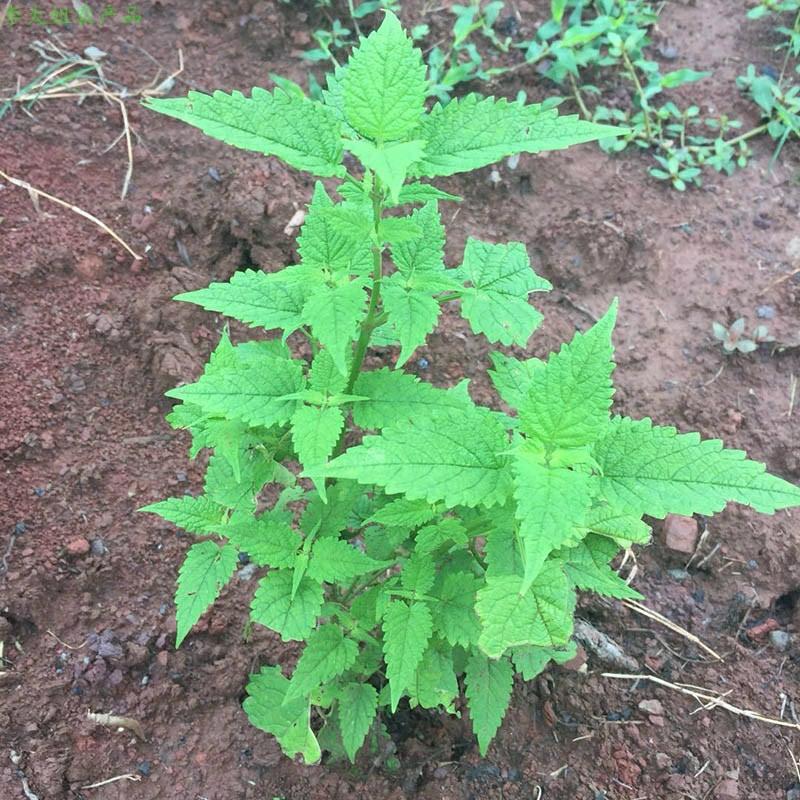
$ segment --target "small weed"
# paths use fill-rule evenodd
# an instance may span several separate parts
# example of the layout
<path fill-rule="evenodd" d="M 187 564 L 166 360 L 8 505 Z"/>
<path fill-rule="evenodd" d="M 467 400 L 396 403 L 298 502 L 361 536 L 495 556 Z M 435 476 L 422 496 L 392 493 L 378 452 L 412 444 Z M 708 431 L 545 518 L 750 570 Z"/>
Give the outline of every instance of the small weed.
<path fill-rule="evenodd" d="M 760 344 L 776 341 L 769 333 L 767 326 L 760 324 L 755 327 L 749 336 L 745 335 L 746 322 L 744 318 L 738 318 L 728 327 L 718 322 L 711 323 L 714 337 L 721 342 L 723 350 L 729 355 L 735 352 L 750 353 L 756 350 Z"/>

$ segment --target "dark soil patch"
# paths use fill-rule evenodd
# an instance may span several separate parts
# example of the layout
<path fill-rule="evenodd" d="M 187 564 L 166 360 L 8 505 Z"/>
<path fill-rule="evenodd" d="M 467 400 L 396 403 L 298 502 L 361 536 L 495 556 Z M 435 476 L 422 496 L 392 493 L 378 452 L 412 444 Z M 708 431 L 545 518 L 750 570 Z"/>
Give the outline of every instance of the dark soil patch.
<path fill-rule="evenodd" d="M 664 689 L 611 681 L 591 655 L 586 673 L 557 668 L 531 685 L 521 685 L 489 757 L 481 760 L 465 722 L 432 714 L 403 714 L 391 724 L 399 770 L 366 759 L 355 768 L 299 766 L 282 757 L 271 738 L 250 727 L 238 704 L 247 673 L 259 663 L 292 664 L 298 652 L 262 628 L 245 644 L 241 632 L 253 583 L 237 579 L 179 652 L 174 652 L 173 580 L 189 540 L 134 510 L 149 501 L 200 486 L 202 470 L 186 460 L 187 439 L 165 426 L 163 389 L 195 375 L 217 335 L 219 319 L 168 299 L 177 292 L 226 277 L 245 263 L 275 270 L 295 257 L 294 234 L 283 229 L 310 195 L 310 181 L 275 162 L 228 148 L 130 103 L 128 109 L 137 138 L 133 184 L 125 202 L 118 199 L 125 167 L 122 145 L 103 152 L 120 132 L 119 110 L 91 98 L 81 106 L 63 99 L 38 106 L 33 120 L 18 110 L 0 122 L 0 169 L 93 211 L 147 257 L 139 263 L 81 218 L 43 202 L 40 217 L 23 190 L 0 186 L 0 463 L 0 555 L 11 542 L 7 574 L 0 577 L 0 637 L 5 643 L 5 676 L 0 678 L 0 796 L 22 797 L 22 776 L 42 800 L 62 798 L 349 798 L 711 798 L 738 785 L 739 796 L 782 800 L 797 781 L 788 750 L 800 751 L 796 732 L 714 711 L 694 713 L 693 701 Z M 800 374 L 797 351 L 724 359 L 710 325 L 772 305 L 771 333 L 781 338 L 799 330 L 798 282 L 779 279 L 790 270 L 785 247 L 798 232 L 797 146 L 788 146 L 773 173 L 766 173 L 770 145 L 756 142 L 757 161 L 732 179 L 710 175 L 704 189 L 679 196 L 646 178 L 646 163 L 634 155 L 610 160 L 591 145 L 545 157 L 523 157 L 515 172 L 500 166 L 501 183 L 494 188 L 488 170 L 444 184 L 467 199 L 459 211 L 447 207 L 449 263 L 457 263 L 467 234 L 523 242 L 556 291 L 540 300 L 547 322 L 532 341 L 530 354 L 544 355 L 620 296 L 616 408 L 740 446 L 790 480 L 800 481 L 798 411 L 789 416 L 791 378 Z M 617 604 L 584 599 L 579 614 L 616 639 L 645 669 L 668 679 L 729 691 L 736 705 L 791 719 L 800 696 L 800 652 L 793 642 L 785 652 L 739 631 L 775 616 L 782 629 L 800 636 L 795 608 L 800 579 L 798 516 L 783 512 L 769 519 L 736 508 L 710 521 L 703 554 L 721 545 L 703 569 L 670 573 L 686 564 L 657 541 L 640 555 L 638 584 L 651 605 L 726 655 L 724 664 L 710 663 L 692 645 Z M 180 46 L 187 60 L 181 87 L 232 89 L 265 84 L 269 70 L 303 81 L 304 66 L 295 52 L 308 46 L 313 5 L 242 1 L 141 3 L 142 24 L 60 31 L 63 42 L 76 52 L 91 44 L 107 51 L 106 75 L 135 89 L 155 74 L 151 57 L 172 70 Z M 744 24 L 745 0 L 667 4 L 659 34 L 678 48 L 682 65 L 715 70 L 715 78 L 692 88 L 701 106 L 752 114 L 737 98 L 732 81 L 744 64 L 774 62 L 768 30 Z M 451 310 L 412 368 L 441 386 L 469 376 L 476 400 L 492 402 L 485 376 L 489 350 Z M 27 47 L 42 31 L 22 26 L 1 32 L 0 85 L 32 76 L 39 58 Z M 140 720 L 148 741 L 89 724 L 86 708 Z M 521 72 L 492 88 L 507 96 L 524 87 L 531 99 L 553 93 L 538 75 Z M 544 17 L 547 2 L 517 2 L 527 27 Z M 659 699 L 663 717 L 638 710 L 642 699 Z M 136 776 L 94 790 L 81 787 L 126 773 Z M 407 3 L 403 15 L 416 22 L 423 4 Z"/>

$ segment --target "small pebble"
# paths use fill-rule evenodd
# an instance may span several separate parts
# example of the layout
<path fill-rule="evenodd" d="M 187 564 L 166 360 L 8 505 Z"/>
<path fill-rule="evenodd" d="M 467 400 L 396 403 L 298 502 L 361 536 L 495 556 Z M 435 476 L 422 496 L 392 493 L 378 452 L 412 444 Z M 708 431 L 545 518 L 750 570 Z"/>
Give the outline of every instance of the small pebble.
<path fill-rule="evenodd" d="M 644 712 L 651 715 L 663 716 L 664 713 L 662 704 L 656 699 L 645 699 L 640 702 L 638 706 L 639 709 Z"/>
<path fill-rule="evenodd" d="M 427 369 L 429 365 L 429 362 L 425 357 L 418 359 L 417 364 L 419 368 L 423 370 Z"/>
<path fill-rule="evenodd" d="M 668 573 L 673 579 L 677 581 L 681 581 L 685 580 L 691 576 L 688 571 L 684 569 L 676 569 L 669 569 Z"/>
<path fill-rule="evenodd" d="M 149 761 L 143 761 L 136 765 L 137 771 L 144 777 L 148 777 L 151 773 L 151 765 Z"/>
<path fill-rule="evenodd" d="M 762 305 L 757 307 L 757 316 L 762 319 L 774 319 L 776 313 L 774 307 L 769 305 Z"/>
<path fill-rule="evenodd" d="M 777 81 L 779 77 L 779 73 L 775 68 L 770 65 L 760 65 L 759 70 L 760 74 L 773 79 L 773 80 Z"/>
<path fill-rule="evenodd" d="M 26 532 L 27 528 L 26 524 L 21 521 L 15 524 L 14 529 L 14 535 L 17 536 L 23 535 Z"/>
<path fill-rule="evenodd" d="M 37 487 L 33 489 L 34 493 L 37 497 L 42 497 L 44 496 L 46 491 L 45 488 L 41 487 Z"/>
<path fill-rule="evenodd" d="M 77 537 L 71 541 L 66 546 L 66 550 L 69 555 L 74 556 L 80 556 L 88 554 L 91 550 L 91 546 L 85 538 L 81 537 Z"/>
<path fill-rule="evenodd" d="M 770 631 L 769 638 L 771 643 L 774 648 L 780 652 L 783 652 L 787 650 L 791 642 L 791 636 L 787 632 L 779 630 Z"/>
<path fill-rule="evenodd" d="M 92 555 L 101 557 L 105 555 L 108 551 L 105 545 L 103 540 L 100 538 L 96 538 L 91 540 L 90 545 L 90 551 Z"/>
<path fill-rule="evenodd" d="M 678 49 L 674 46 L 670 45 L 666 45 L 659 48 L 659 53 L 665 60 L 672 61 L 677 60 L 679 53 Z"/>
<path fill-rule="evenodd" d="M 238 560 L 240 564 L 245 565 L 250 564 L 250 557 L 247 552 L 241 551 L 238 555 Z"/>
<path fill-rule="evenodd" d="M 240 581 L 246 581 L 250 580 L 253 576 L 257 568 L 257 565 L 253 563 L 249 563 L 238 571 L 237 576 Z"/>

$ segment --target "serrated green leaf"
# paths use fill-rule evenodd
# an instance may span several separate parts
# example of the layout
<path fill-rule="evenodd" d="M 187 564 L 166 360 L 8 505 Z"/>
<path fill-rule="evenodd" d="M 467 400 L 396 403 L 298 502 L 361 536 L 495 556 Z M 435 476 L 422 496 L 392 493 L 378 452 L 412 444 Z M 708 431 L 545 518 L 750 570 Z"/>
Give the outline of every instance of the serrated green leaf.
<path fill-rule="evenodd" d="M 432 185 L 415 182 L 407 184 L 402 187 L 396 204 L 399 205 L 410 203 L 425 203 L 432 201 L 439 200 L 457 202 L 461 202 L 463 198 L 443 191 Z"/>
<path fill-rule="evenodd" d="M 256 518 L 252 517 L 244 521 L 232 521 L 224 531 L 225 536 L 239 551 L 247 553 L 252 562 L 260 566 L 269 566 L 275 568 L 287 568 L 293 566 L 302 541 L 286 520 L 280 514 L 268 510 Z"/>
<path fill-rule="evenodd" d="M 452 654 L 432 641 L 426 650 L 416 670 L 415 677 L 408 689 L 412 709 L 417 705 L 427 709 L 432 709 L 440 706 L 454 714 L 453 703 L 459 692 L 457 678 L 454 670 Z"/>
<path fill-rule="evenodd" d="M 524 245 L 517 242 L 505 244 L 490 244 L 470 237 L 465 248 L 463 264 L 459 267 L 459 275 L 468 285 L 462 294 L 461 315 L 468 320 L 474 333 L 482 333 L 491 341 L 507 345 L 514 344 L 524 345 L 542 320 L 542 314 L 528 303 L 527 296 L 530 292 L 551 290 L 551 284 L 533 271 Z"/>
<path fill-rule="evenodd" d="M 442 579 L 439 586 L 434 592 L 438 602 L 433 606 L 433 619 L 436 630 L 447 640 L 450 645 L 468 647 L 477 643 L 481 628 L 475 609 L 476 593 L 482 582 L 474 575 L 464 572 L 448 572 Z"/>
<path fill-rule="evenodd" d="M 559 664 L 564 663 L 575 657 L 577 653 L 577 648 L 574 642 L 570 642 L 564 649 L 557 649 L 544 647 L 528 646 L 516 648 L 512 651 L 512 658 L 515 669 L 526 682 L 532 680 L 540 674 L 552 660 Z"/>
<path fill-rule="evenodd" d="M 306 696 L 319 687 L 344 673 L 355 661 L 358 654 L 358 647 L 355 641 L 344 636 L 340 626 L 333 624 L 326 624 L 317 629 L 309 636 L 305 647 L 296 665 L 284 703 L 296 698 Z"/>
<path fill-rule="evenodd" d="M 361 373 L 357 378 L 354 391 L 357 395 L 368 398 L 353 408 L 353 420 L 357 426 L 367 429 L 378 429 L 403 421 L 421 417 L 442 408 L 449 408 L 455 411 L 465 408 L 465 399 L 460 394 L 433 386 L 408 373 L 381 368 L 382 369 Z"/>
<path fill-rule="evenodd" d="M 327 407 L 301 406 L 293 415 L 291 421 L 294 446 L 301 463 L 306 468 L 325 463 L 337 444 L 344 425 L 344 415 L 340 407 Z M 314 482 L 321 494 L 325 497 L 325 481 Z"/>
<path fill-rule="evenodd" d="M 400 368 L 413 354 L 416 348 L 424 344 L 427 337 L 436 327 L 440 312 L 440 304 L 429 293 L 405 287 L 405 282 L 400 273 L 396 273 L 384 281 L 382 294 L 384 309 L 388 316 L 388 321 L 391 325 L 401 345 L 401 349 L 395 368 Z"/>
<path fill-rule="evenodd" d="M 575 529 L 583 525 L 586 513 L 592 503 L 593 479 L 588 474 L 565 468 L 549 467 L 537 461 L 536 456 L 524 449 L 518 450 L 514 461 L 515 489 L 514 495 L 517 502 L 517 517 L 520 522 L 519 535 L 525 567 L 525 586 L 535 577 L 551 552 L 567 544 L 575 534 Z"/>
<path fill-rule="evenodd" d="M 435 576 L 435 564 L 426 554 L 414 554 L 404 563 L 400 576 L 402 585 L 405 590 L 418 596 L 425 595 L 434 584 Z"/>
<path fill-rule="evenodd" d="M 386 664 L 386 674 L 389 682 L 392 712 L 396 711 L 400 699 L 414 679 L 432 632 L 432 619 L 429 609 L 424 603 L 416 602 L 409 605 L 399 600 L 394 600 L 389 603 L 384 615 L 383 627 L 384 639 L 383 645 Z"/>
<path fill-rule="evenodd" d="M 229 545 L 219 546 L 212 541 L 204 541 L 194 544 L 189 548 L 179 573 L 175 598 L 176 606 L 176 648 L 180 645 L 193 626 L 205 611 L 215 600 L 232 575 L 237 562 L 237 550 Z"/>
<path fill-rule="evenodd" d="M 345 115 L 348 121 L 360 134 L 379 142 L 403 139 L 417 125 L 423 113 L 427 86 L 421 53 L 406 35 L 395 15 L 387 11 L 381 26 L 361 43 L 352 53 L 342 79 Z"/>
<path fill-rule="evenodd" d="M 606 314 L 585 333 L 576 333 L 571 342 L 562 346 L 559 352 L 551 354 L 544 368 L 535 370 L 529 392 L 519 407 L 520 425 L 526 436 L 548 448 L 579 448 L 593 443 L 608 425 L 613 392 L 611 376 L 614 367 L 611 335 L 616 317 L 617 305 L 615 300 Z"/>
<path fill-rule="evenodd" d="M 589 510 L 586 515 L 585 522 L 586 528 L 601 535 L 610 537 L 620 543 L 628 543 L 647 544 L 651 537 L 651 528 L 640 517 L 622 513 L 607 505 L 600 505 Z"/>
<path fill-rule="evenodd" d="M 504 501 L 510 489 L 510 475 L 505 453 L 508 447 L 507 435 L 503 427 L 487 410 L 465 405 L 461 408 L 432 410 L 425 416 L 400 422 L 383 430 L 382 436 L 366 436 L 361 445 L 351 448 L 314 474 L 349 479 L 382 486 L 388 494 L 403 493 L 410 499 L 426 499 L 432 503 L 444 499 L 449 506 L 459 505 L 474 506 L 480 504 L 488 506 Z"/>
<path fill-rule="evenodd" d="M 295 280 L 296 273 L 290 269 L 275 273 L 266 273 L 254 270 L 237 271 L 228 282 L 214 282 L 205 288 L 176 295 L 174 299 L 179 301 L 193 303 L 204 308 L 239 320 L 253 327 L 262 327 L 266 329 L 283 329 L 287 335 L 303 325 L 302 311 L 309 289 L 308 283 Z"/>
<path fill-rule="evenodd" d="M 524 561 L 522 552 L 518 546 L 512 519 L 508 526 L 499 527 L 489 532 L 486 538 L 486 546 L 487 576 L 495 577 L 502 576 L 517 576 L 522 577 L 524 573 Z"/>
<path fill-rule="evenodd" d="M 462 523 L 454 518 L 445 518 L 434 524 L 425 526 L 418 531 L 415 536 L 416 552 L 431 554 L 444 545 L 466 545 L 468 540 L 467 532 Z"/>
<path fill-rule="evenodd" d="M 231 419 L 240 419 L 251 425 L 269 426 L 288 422 L 299 405 L 298 401 L 286 398 L 298 392 L 304 387 L 305 381 L 301 362 L 272 356 L 264 356 L 251 360 L 242 360 L 234 366 L 203 375 L 197 382 L 168 391 L 166 395 L 196 404 L 207 413 L 221 415 Z"/>
<path fill-rule="evenodd" d="M 482 627 L 479 643 L 482 651 L 492 658 L 500 657 L 508 648 L 529 645 L 556 647 L 566 644 L 572 632 L 575 596 L 560 561 L 552 560 L 545 564 L 528 590 L 523 591 L 523 578 L 516 576 L 487 577 L 485 586 L 478 591 L 476 608 Z"/>
<path fill-rule="evenodd" d="M 381 242 L 387 242 L 393 244 L 401 243 L 417 239 L 421 234 L 421 228 L 409 217 L 384 217 L 380 222 L 379 231 L 378 235 Z"/>
<path fill-rule="evenodd" d="M 349 683 L 339 691 L 339 724 L 344 747 L 350 761 L 354 762 L 356 754 L 361 747 L 375 718 L 378 698 L 376 690 L 368 683 Z"/>
<path fill-rule="evenodd" d="M 445 231 L 441 221 L 436 202 L 428 202 L 425 206 L 414 211 L 410 217 L 419 227 L 421 232 L 418 237 L 409 241 L 397 244 L 392 247 L 392 258 L 400 274 L 408 287 L 416 287 L 417 274 L 439 276 L 445 273 L 444 256 Z"/>
<path fill-rule="evenodd" d="M 322 348 L 315 356 L 310 369 L 309 380 L 311 388 L 326 395 L 333 395 L 343 392 L 347 383 L 347 377 L 338 370 L 329 351 Z"/>
<path fill-rule="evenodd" d="M 398 498 L 379 509 L 366 520 L 367 523 L 374 523 L 383 525 L 387 527 L 404 527 L 413 528 L 428 522 L 436 516 L 436 511 L 425 500 L 410 500 L 406 498 Z"/>
<path fill-rule="evenodd" d="M 432 177 L 474 170 L 516 153 L 532 153 L 565 148 L 574 144 L 626 134 L 627 130 L 584 121 L 575 116 L 559 117 L 557 109 L 533 105 L 525 106 L 518 102 L 511 103 L 504 99 L 482 98 L 476 95 L 469 95 L 463 98 L 453 100 L 443 107 L 437 104 L 412 135 L 426 142 L 425 157 L 413 170 L 413 174 Z"/>
<path fill-rule="evenodd" d="M 307 300 L 303 311 L 304 317 L 310 324 L 315 338 L 329 350 L 337 368 L 343 374 L 347 373 L 348 356 L 352 342 L 356 339 L 360 322 L 366 311 L 366 297 L 361 280 L 355 280 L 332 287 L 327 286 L 317 291 Z"/>
<path fill-rule="evenodd" d="M 599 478 L 600 492 L 613 507 L 628 513 L 663 518 L 668 512 L 688 516 L 696 513 L 708 515 L 718 512 L 730 501 L 748 505 L 762 513 L 773 514 L 776 510 L 800 505 L 800 488 L 766 472 L 764 463 L 746 459 L 744 451 L 723 448 L 720 440 L 702 440 L 697 433 L 678 434 L 675 428 L 654 426 L 650 419 L 635 420 L 617 417 L 612 420 L 605 436 L 594 445 L 593 454 L 602 471 Z"/>
<path fill-rule="evenodd" d="M 311 497 L 301 518 L 301 529 L 306 531 L 317 530 L 317 538 L 336 536 L 345 529 L 358 501 L 364 496 L 365 490 L 354 481 L 339 481 L 327 491 L 327 504 L 317 495 Z"/>
<path fill-rule="evenodd" d="M 342 540 L 328 537 L 315 540 L 313 546 L 311 558 L 308 567 L 307 574 L 316 581 L 332 583 L 347 581 L 364 574 L 381 569 L 387 565 L 371 558 L 362 551 Z"/>
<path fill-rule="evenodd" d="M 320 746 L 310 728 L 310 707 L 308 701 L 302 697 L 285 702 L 290 683 L 281 673 L 280 666 L 264 666 L 259 673 L 250 676 L 250 680 L 246 688 L 247 696 L 242 705 L 251 723 L 256 727 L 275 736 L 284 752 L 290 759 L 298 753 L 302 753 L 306 765 L 318 762 L 321 757 Z"/>
<path fill-rule="evenodd" d="M 253 88 L 249 98 L 237 91 L 227 94 L 218 90 L 211 95 L 191 91 L 186 98 L 145 98 L 144 105 L 148 108 L 178 119 L 200 129 L 206 134 L 236 147 L 278 157 L 294 168 L 322 176 L 342 176 L 345 171 L 342 164 L 341 124 L 332 111 L 319 103 L 282 92 L 271 93 L 259 88 Z"/>
<path fill-rule="evenodd" d="M 410 166 L 422 158 L 424 151 L 424 141 L 391 142 L 386 144 L 378 144 L 363 140 L 345 140 L 344 145 L 365 167 L 374 171 L 389 191 L 389 196 L 392 202 L 397 204 L 401 187 L 405 180 Z"/>
<path fill-rule="evenodd" d="M 313 628 L 322 606 L 323 594 L 321 584 L 307 576 L 302 578 L 293 597 L 293 570 L 272 570 L 260 581 L 251 605 L 251 619 L 279 633 L 283 641 L 302 640 L 306 639 Z"/>
<path fill-rule="evenodd" d="M 351 227 L 337 225 L 337 219 L 330 213 L 334 206 L 321 182 L 316 183 L 312 200 L 298 238 L 298 250 L 303 266 L 318 269 L 323 276 L 326 272 L 353 275 L 368 274 L 372 267 L 371 241 L 361 236 L 355 237 L 349 235 Z M 359 214 L 359 224 L 369 227 L 369 220 Z"/>
<path fill-rule="evenodd" d="M 602 595 L 619 599 L 631 599 L 644 600 L 643 596 L 623 581 L 609 566 L 609 562 L 619 551 L 618 545 L 610 539 L 590 534 L 575 546 L 561 551 L 559 555 L 564 560 L 566 574 L 579 589 L 593 591 Z"/>
<path fill-rule="evenodd" d="M 479 653 L 473 653 L 466 664 L 466 696 L 474 733 L 478 739 L 480 754 L 484 756 L 504 717 L 510 700 L 513 683 L 513 670 L 511 664 L 507 659 L 493 660 Z"/>
<path fill-rule="evenodd" d="M 226 508 L 203 496 L 199 497 L 184 496 L 169 498 L 137 509 L 141 512 L 153 513 L 183 529 L 189 532 L 199 534 L 217 532 L 221 530 L 225 523 Z"/>
<path fill-rule="evenodd" d="M 255 497 L 259 490 L 276 476 L 276 462 L 266 455 L 257 451 L 243 455 L 240 465 L 240 479 L 237 480 L 229 461 L 217 455 L 210 457 L 204 480 L 204 490 L 209 499 L 228 508 L 253 511 L 255 504 Z"/>
<path fill-rule="evenodd" d="M 529 393 L 531 388 L 535 372 L 544 367 L 544 362 L 540 359 L 535 357 L 524 360 L 520 360 L 499 352 L 491 352 L 490 357 L 493 365 L 493 369 L 488 370 L 488 374 L 500 397 L 512 408 L 519 408 Z"/>

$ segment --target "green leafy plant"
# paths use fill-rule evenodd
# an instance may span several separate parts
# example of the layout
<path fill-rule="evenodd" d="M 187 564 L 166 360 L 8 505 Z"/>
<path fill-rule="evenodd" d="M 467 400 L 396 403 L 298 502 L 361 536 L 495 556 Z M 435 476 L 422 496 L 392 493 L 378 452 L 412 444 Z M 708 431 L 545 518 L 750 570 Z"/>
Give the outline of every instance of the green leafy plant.
<path fill-rule="evenodd" d="M 747 353 L 755 351 L 760 344 L 774 342 L 774 337 L 770 335 L 767 326 L 761 324 L 756 326 L 749 336 L 745 335 L 746 323 L 745 318 L 738 318 L 727 327 L 719 322 L 712 323 L 712 329 L 715 338 L 722 343 L 723 350 L 728 354 L 736 352 Z"/>
<path fill-rule="evenodd" d="M 177 580 L 177 645 L 231 578 L 241 552 L 266 570 L 251 601 L 250 620 L 305 646 L 290 677 L 273 664 L 250 676 L 244 708 L 253 724 L 275 736 L 286 754 L 317 762 L 323 750 L 352 759 L 382 735 L 381 713 L 403 704 L 458 712 L 462 690 L 481 752 L 485 753 L 506 712 L 515 672 L 530 681 L 549 663 L 569 659 L 577 590 L 621 598 L 641 597 L 609 566 L 620 548 L 649 541 L 644 515 L 715 513 L 731 499 L 768 513 L 800 503 L 800 490 L 718 441 L 611 414 L 615 300 L 600 321 L 544 360 L 492 353 L 491 379 L 509 414 L 473 403 L 465 381 L 445 390 L 401 370 L 436 325 L 442 304 L 456 302 L 474 332 L 497 344 L 524 346 L 543 318 L 528 299 L 551 285 L 532 270 L 524 245 L 468 239 L 460 266 L 444 266 L 445 233 L 436 204 L 457 199 L 422 179 L 469 172 L 515 154 L 553 150 L 623 132 L 538 106 L 472 95 L 424 110 L 428 86 L 422 56 L 389 12 L 383 23 L 328 80 L 323 103 L 283 89 L 146 100 L 148 108 L 177 118 L 237 147 L 279 157 L 294 168 L 332 179 L 339 201 L 318 181 L 299 239 L 300 262 L 272 274 L 250 269 L 177 298 L 282 336 L 234 344 L 225 332 L 198 381 L 167 392 L 179 402 L 167 419 L 192 435 L 191 455 L 210 449 L 203 495 L 170 498 L 144 508 L 200 537 L 189 549 Z M 365 356 L 373 345 L 398 347 L 394 367 L 366 368 Z M 363 165 L 356 174 L 344 168 L 345 150 Z"/>

